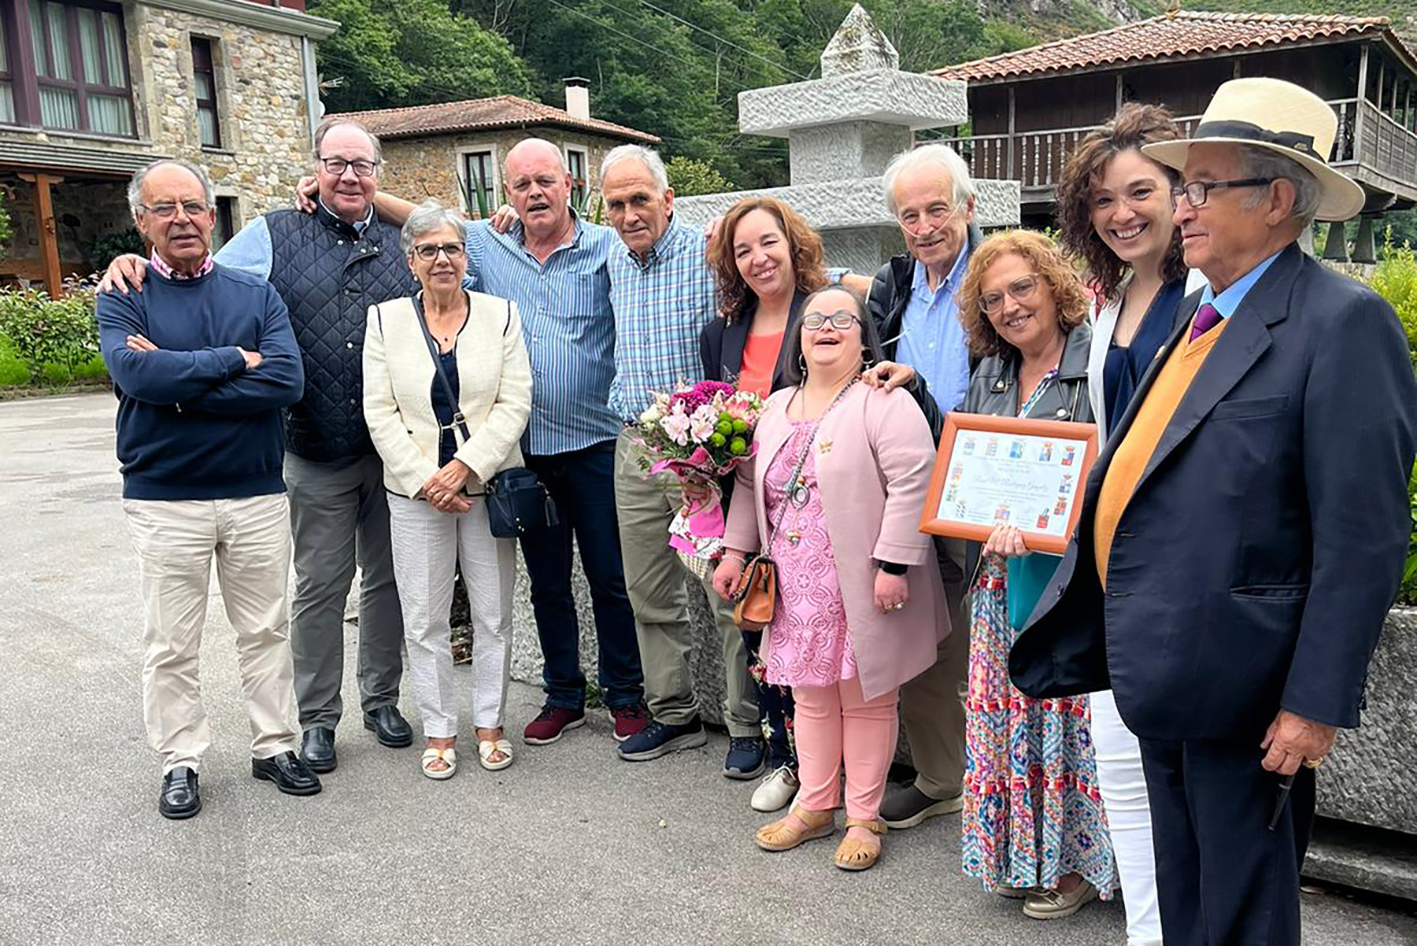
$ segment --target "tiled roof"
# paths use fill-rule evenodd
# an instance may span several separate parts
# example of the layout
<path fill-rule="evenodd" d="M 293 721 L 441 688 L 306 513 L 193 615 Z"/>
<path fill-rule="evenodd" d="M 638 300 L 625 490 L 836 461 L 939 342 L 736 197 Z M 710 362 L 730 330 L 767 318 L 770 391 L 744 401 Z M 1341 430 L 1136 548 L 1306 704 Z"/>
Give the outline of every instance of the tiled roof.
<path fill-rule="evenodd" d="M 1125 63 L 1218 52 L 1256 49 L 1317 40 L 1387 33 L 1400 46 L 1388 18 L 1321 15 L 1247 14 L 1192 11 L 1179 11 L 1111 29 L 943 68 L 932 73 L 940 77 L 968 81 L 984 81 L 1094 68 Z"/>
<path fill-rule="evenodd" d="M 408 107 L 345 113 L 339 116 L 358 120 L 381 138 L 400 138 L 448 133 L 548 125 L 574 129 L 640 143 L 658 144 L 661 140 L 653 135 L 620 125 L 595 119 L 580 119 L 563 110 L 517 97 L 505 96 Z"/>

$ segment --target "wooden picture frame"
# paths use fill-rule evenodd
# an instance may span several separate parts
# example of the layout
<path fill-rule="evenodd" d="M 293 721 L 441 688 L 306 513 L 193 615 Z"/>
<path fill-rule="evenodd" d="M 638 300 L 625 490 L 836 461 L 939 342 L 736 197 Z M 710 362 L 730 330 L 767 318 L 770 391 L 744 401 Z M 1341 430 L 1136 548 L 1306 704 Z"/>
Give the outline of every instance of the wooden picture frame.
<path fill-rule="evenodd" d="M 926 533 L 983 542 L 1001 520 L 1018 525 L 1030 550 L 1062 555 L 1075 530 L 1087 479 L 1100 450 L 1096 424 L 950 412 L 945 419 L 920 530 Z"/>

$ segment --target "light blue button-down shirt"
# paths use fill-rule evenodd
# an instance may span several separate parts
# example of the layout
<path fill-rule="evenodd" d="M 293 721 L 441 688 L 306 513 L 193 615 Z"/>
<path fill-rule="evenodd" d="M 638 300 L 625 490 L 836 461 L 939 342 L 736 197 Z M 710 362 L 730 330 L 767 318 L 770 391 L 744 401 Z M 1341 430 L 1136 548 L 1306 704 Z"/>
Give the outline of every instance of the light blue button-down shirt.
<path fill-rule="evenodd" d="M 555 250 L 543 264 L 525 248 L 523 226 L 519 221 L 505 234 L 496 233 L 486 221 L 470 222 L 466 227 L 469 274 L 476 290 L 512 300 L 517 304 L 533 375 L 533 404 L 528 429 L 528 453 L 535 455 L 553 455 L 581 449 L 615 438 L 623 426 L 608 404 L 610 385 L 615 373 L 615 322 L 610 300 L 607 260 L 611 253 L 625 250 L 617 234 L 610 228 L 577 220 L 571 241 Z"/>
<path fill-rule="evenodd" d="M 706 241 L 700 228 L 685 226 L 673 219 L 642 262 L 618 239 L 609 259 L 610 291 L 616 320 L 615 377 L 610 390 L 610 404 L 620 419 L 633 423 L 648 406 L 653 393 L 674 391 L 680 384 L 703 378 L 698 342 L 705 326 L 716 314 L 714 276 L 706 261 Z"/>
<path fill-rule="evenodd" d="M 1217 296 L 1207 281 L 1203 289 L 1199 305 L 1211 304 L 1223 318 L 1228 319 L 1239 307 L 1250 290 L 1254 286 L 1280 254 L 1282 250 L 1267 258 Z"/>
<path fill-rule="evenodd" d="M 263 214 L 251 221 L 221 247 L 214 256 L 215 260 L 224 266 L 251 274 L 263 279 L 269 279 L 273 263 L 273 245 L 266 219 Z M 371 206 L 364 219 L 353 224 L 356 231 L 362 233 L 372 220 L 374 211 Z"/>
<path fill-rule="evenodd" d="M 897 351 L 897 360 L 914 368 L 924 380 L 941 411 L 949 412 L 963 401 L 969 382 L 969 355 L 966 336 L 959 317 L 956 295 L 968 264 L 968 248 L 963 248 L 946 277 L 934 291 L 929 288 L 926 266 L 917 260 L 914 265 L 912 291 L 902 318 L 901 336 Z"/>

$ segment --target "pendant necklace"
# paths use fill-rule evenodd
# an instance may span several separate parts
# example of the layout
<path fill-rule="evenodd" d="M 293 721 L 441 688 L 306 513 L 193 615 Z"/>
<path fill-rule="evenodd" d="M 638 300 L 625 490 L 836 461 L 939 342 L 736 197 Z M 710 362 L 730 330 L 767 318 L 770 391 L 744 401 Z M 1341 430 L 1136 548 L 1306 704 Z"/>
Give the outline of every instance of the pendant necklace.
<path fill-rule="evenodd" d="M 799 470 L 796 480 L 788 489 L 787 498 L 794 507 L 799 510 L 804 509 L 810 501 L 811 491 L 804 471 Z M 818 428 L 827 415 L 856 382 L 858 378 L 853 378 L 837 394 L 818 419 L 811 432 L 805 450 L 810 450 Z M 797 534 L 793 533 L 788 536 L 790 540 Z"/>

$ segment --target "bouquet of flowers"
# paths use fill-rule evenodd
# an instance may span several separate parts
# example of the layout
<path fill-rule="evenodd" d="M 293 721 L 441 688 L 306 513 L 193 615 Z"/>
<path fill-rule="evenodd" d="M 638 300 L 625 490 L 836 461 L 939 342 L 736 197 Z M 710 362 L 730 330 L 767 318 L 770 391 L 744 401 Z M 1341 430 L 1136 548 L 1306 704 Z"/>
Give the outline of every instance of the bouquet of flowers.
<path fill-rule="evenodd" d="M 757 394 L 737 391 L 730 383 L 702 381 L 667 394 L 658 394 L 639 419 L 637 441 L 646 452 L 641 461 L 647 476 L 671 471 L 678 478 L 681 489 L 680 508 L 669 528 L 669 545 L 677 551 L 683 563 L 702 579 L 708 574 L 721 553 L 725 525 L 719 480 L 755 454 L 753 432 L 763 408 L 763 401 Z"/>

